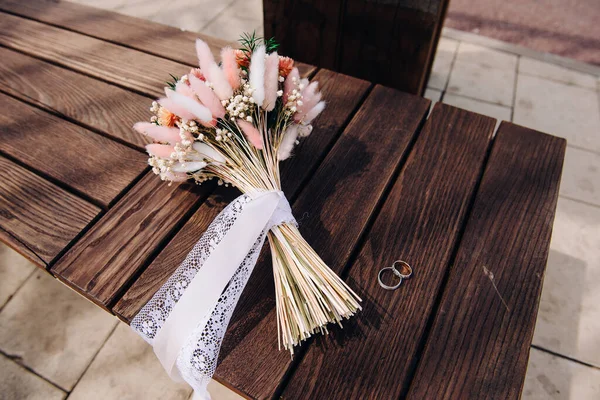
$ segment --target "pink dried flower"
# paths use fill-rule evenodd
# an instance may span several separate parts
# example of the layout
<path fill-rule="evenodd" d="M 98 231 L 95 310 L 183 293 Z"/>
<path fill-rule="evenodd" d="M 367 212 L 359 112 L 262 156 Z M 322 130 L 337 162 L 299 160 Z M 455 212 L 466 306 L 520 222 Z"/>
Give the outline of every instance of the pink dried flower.
<path fill-rule="evenodd" d="M 272 111 L 276 105 L 278 88 L 279 88 L 278 77 L 278 68 L 279 58 L 276 52 L 267 55 L 265 63 L 264 86 L 265 98 L 263 104 L 263 108 L 267 111 Z"/>
<path fill-rule="evenodd" d="M 251 123 L 241 119 L 237 119 L 237 123 L 245 135 L 248 140 L 255 148 L 259 149 L 263 149 L 263 144 L 261 135 L 257 128 Z"/>
<path fill-rule="evenodd" d="M 240 85 L 240 71 L 239 67 L 237 63 L 237 57 L 234 50 L 228 46 L 221 51 L 222 64 L 223 70 L 227 79 L 233 90 L 237 90 Z"/>
<path fill-rule="evenodd" d="M 170 127 L 163 126 L 159 126 L 152 123 L 143 122 L 139 122 L 134 125 L 134 129 L 139 132 L 150 137 L 156 141 L 161 142 L 166 142 L 172 145 L 182 141 L 179 133 L 179 129 Z"/>
<path fill-rule="evenodd" d="M 206 81 L 206 78 L 200 69 L 201 68 L 194 68 L 190 71 L 189 75 L 194 76 L 202 81 Z"/>
<path fill-rule="evenodd" d="M 157 157 L 165 159 L 169 159 L 172 153 L 175 152 L 175 148 L 173 146 L 160 144 L 148 144 L 150 145 L 146 145 L 146 149 L 149 154 Z"/>

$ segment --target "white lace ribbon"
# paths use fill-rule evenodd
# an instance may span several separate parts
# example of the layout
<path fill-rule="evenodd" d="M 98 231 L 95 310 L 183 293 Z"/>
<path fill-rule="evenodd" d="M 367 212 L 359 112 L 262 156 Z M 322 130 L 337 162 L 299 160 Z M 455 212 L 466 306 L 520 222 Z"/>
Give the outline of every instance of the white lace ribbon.
<path fill-rule="evenodd" d="M 267 191 L 238 197 L 217 216 L 177 270 L 136 316 L 131 323 L 132 328 L 151 344 L 161 363 L 172 379 L 186 381 L 195 389 L 195 399 L 210 399 L 206 388 L 215 370 L 221 343 L 231 316 L 243 289 L 255 265 L 269 228 L 286 223 L 295 223 L 289 204 L 281 191 Z"/>

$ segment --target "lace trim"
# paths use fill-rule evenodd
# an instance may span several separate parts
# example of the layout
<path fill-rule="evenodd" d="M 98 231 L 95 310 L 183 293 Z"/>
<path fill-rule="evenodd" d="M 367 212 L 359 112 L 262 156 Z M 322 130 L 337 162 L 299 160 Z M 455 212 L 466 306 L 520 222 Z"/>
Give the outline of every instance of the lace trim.
<path fill-rule="evenodd" d="M 183 379 L 189 383 L 197 393 L 204 393 L 215 371 L 221 344 L 234 309 L 256 263 L 268 231 L 272 225 L 278 225 L 284 222 L 296 223 L 286 202 L 287 210 L 278 210 L 278 215 L 262 232 L 224 290 L 210 315 L 208 321 L 202 321 L 188 338 L 178 355 L 176 365 Z M 152 346 L 156 335 L 196 274 L 212 252 L 231 228 L 237 218 L 251 198 L 247 195 L 242 195 L 229 204 L 213 221 L 183 262 L 152 298 L 132 320 L 130 327 Z"/>

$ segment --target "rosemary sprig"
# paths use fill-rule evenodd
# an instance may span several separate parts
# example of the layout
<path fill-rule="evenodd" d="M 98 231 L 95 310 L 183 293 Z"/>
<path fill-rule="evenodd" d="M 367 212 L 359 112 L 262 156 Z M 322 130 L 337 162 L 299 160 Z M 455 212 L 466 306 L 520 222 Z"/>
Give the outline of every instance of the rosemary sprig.
<path fill-rule="evenodd" d="M 172 74 L 169 74 L 173 81 L 167 81 L 166 83 L 169 87 L 170 89 L 174 90 L 176 89 L 176 85 L 179 80 L 180 79 L 176 76 Z"/>
<path fill-rule="evenodd" d="M 239 41 L 241 46 L 240 50 L 249 55 L 255 50 L 258 45 L 264 44 L 267 54 L 275 51 L 279 48 L 279 44 L 276 41 L 274 37 L 267 39 L 266 38 L 257 36 L 255 30 L 251 33 L 243 33 L 240 37 Z"/>

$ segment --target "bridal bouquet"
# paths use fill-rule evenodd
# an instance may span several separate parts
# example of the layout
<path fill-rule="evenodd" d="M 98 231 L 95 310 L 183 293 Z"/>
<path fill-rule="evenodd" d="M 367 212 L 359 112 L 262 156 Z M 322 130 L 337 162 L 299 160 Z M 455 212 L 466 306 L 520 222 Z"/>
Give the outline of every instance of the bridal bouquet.
<path fill-rule="evenodd" d="M 253 34 L 242 36 L 240 49 L 224 48 L 221 52 L 221 62 L 217 64 L 207 44 L 199 39 L 196 44 L 200 67 L 173 81 L 165 89 L 166 96 L 152 103 L 150 122 L 135 123 L 135 130 L 152 138 L 154 143 L 147 146 L 150 167 L 162 180 L 173 182 L 192 180 L 199 184 L 214 178 L 221 185 L 233 185 L 243 193 L 218 215 L 178 269 L 132 321 L 132 327 L 153 346 L 158 357 L 173 379 L 183 378 L 193 386 L 199 398 L 207 397 L 205 388 L 214 372 L 222 339 L 234 308 L 255 264 L 264 240 L 268 238 L 273 260 L 279 345 L 293 353 L 293 347 L 317 332 L 325 332 L 330 321 L 338 324 L 360 309 L 360 299 L 321 259 L 300 234 L 288 203 L 281 190 L 279 162 L 289 158 L 298 140 L 311 134 L 313 121 L 325 107 L 317 83 L 302 79 L 292 59 L 278 55 L 275 41 L 258 38 Z"/>

